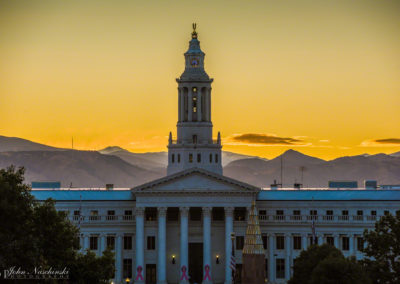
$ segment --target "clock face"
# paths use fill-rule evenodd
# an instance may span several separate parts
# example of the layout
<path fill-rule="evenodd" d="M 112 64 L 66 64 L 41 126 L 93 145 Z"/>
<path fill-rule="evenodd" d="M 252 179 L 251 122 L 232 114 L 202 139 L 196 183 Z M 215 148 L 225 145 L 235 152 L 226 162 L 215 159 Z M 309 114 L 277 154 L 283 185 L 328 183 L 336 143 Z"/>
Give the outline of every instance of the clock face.
<path fill-rule="evenodd" d="M 199 65 L 199 60 L 197 58 L 193 58 L 191 61 L 191 66 L 196 67 Z"/>

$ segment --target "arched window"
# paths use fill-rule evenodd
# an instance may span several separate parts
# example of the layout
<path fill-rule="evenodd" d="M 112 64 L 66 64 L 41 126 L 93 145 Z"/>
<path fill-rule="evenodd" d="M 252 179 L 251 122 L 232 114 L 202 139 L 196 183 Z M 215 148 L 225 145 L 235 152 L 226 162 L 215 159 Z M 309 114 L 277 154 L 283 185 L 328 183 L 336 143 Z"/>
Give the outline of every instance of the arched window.
<path fill-rule="evenodd" d="M 189 163 L 192 163 L 193 161 L 193 155 L 191 152 L 189 155 Z"/>
<path fill-rule="evenodd" d="M 218 154 L 215 154 L 215 163 L 218 163 Z"/>
<path fill-rule="evenodd" d="M 193 113 L 197 113 L 197 98 L 195 95 L 192 99 L 192 103 Z"/>
<path fill-rule="evenodd" d="M 175 156 L 173 153 L 171 157 L 171 162 L 174 163 L 175 161 Z"/>
<path fill-rule="evenodd" d="M 209 162 L 212 163 L 212 154 L 210 152 L 209 158 Z"/>
<path fill-rule="evenodd" d="M 180 163 L 180 154 L 178 154 L 177 157 L 177 162 Z"/>
<path fill-rule="evenodd" d="M 201 161 L 201 155 L 199 152 L 197 155 L 197 162 L 200 163 Z"/>

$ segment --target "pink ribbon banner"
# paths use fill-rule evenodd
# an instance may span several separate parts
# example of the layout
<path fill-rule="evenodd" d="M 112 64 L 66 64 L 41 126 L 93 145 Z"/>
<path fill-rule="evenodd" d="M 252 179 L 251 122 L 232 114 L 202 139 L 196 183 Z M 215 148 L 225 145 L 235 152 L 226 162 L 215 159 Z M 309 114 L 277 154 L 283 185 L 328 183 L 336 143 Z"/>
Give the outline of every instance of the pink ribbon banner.
<path fill-rule="evenodd" d="M 181 269 L 182 273 L 182 275 L 180 279 L 181 281 L 184 280 L 188 281 L 188 277 L 186 273 L 187 269 L 187 268 L 184 264 Z"/>
<path fill-rule="evenodd" d="M 138 266 L 137 269 L 137 275 L 135 279 L 137 282 L 138 280 L 142 281 L 144 280 L 142 274 L 143 269 L 142 266 Z"/>
<path fill-rule="evenodd" d="M 207 281 L 205 280 L 211 281 L 210 271 L 210 267 L 207 263 L 205 266 L 205 276 L 203 280 Z"/>

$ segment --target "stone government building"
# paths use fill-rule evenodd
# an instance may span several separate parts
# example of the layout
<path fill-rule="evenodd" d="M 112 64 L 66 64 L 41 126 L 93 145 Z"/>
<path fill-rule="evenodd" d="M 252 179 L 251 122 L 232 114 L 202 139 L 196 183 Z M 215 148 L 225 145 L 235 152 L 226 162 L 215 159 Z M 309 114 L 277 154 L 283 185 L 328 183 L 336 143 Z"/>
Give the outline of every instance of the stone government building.
<path fill-rule="evenodd" d="M 188 50 L 185 54 L 185 70 L 178 80 L 178 116 L 176 141 L 169 134 L 167 176 L 130 189 L 98 190 L 72 189 L 32 190 L 33 195 L 39 200 L 55 198 L 57 210 L 68 211 L 71 220 L 81 228 L 81 249 L 89 249 L 100 255 L 108 245 L 115 251 L 116 263 L 115 283 L 125 283 L 125 278 L 130 278 L 132 283 L 217 283 L 231 283 L 230 259 L 232 251 L 230 234 L 235 233 L 235 250 L 237 273 L 241 273 L 242 254 L 248 214 L 253 200 L 256 201 L 265 253 L 266 274 L 270 283 L 284 283 L 290 278 L 294 259 L 311 244 L 313 221 L 318 244 L 329 243 L 340 249 L 347 256 L 363 257 L 359 249 L 363 246 L 362 232 L 366 229 L 372 228 L 379 217 L 390 212 L 394 214 L 400 207 L 400 190 L 367 189 L 363 188 L 351 189 L 292 189 L 260 188 L 223 176 L 221 161 L 221 137 L 213 141 L 211 114 L 211 85 L 213 81 L 205 71 L 203 53 L 194 27 Z"/>

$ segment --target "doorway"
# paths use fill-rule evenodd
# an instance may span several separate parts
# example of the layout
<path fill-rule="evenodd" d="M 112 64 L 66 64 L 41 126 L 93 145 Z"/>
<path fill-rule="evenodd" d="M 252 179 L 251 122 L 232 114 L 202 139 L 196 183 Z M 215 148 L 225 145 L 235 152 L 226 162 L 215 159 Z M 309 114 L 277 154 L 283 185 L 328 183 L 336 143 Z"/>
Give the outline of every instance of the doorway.
<path fill-rule="evenodd" d="M 189 243 L 189 277 L 190 283 L 202 283 L 203 269 L 203 243 Z"/>

